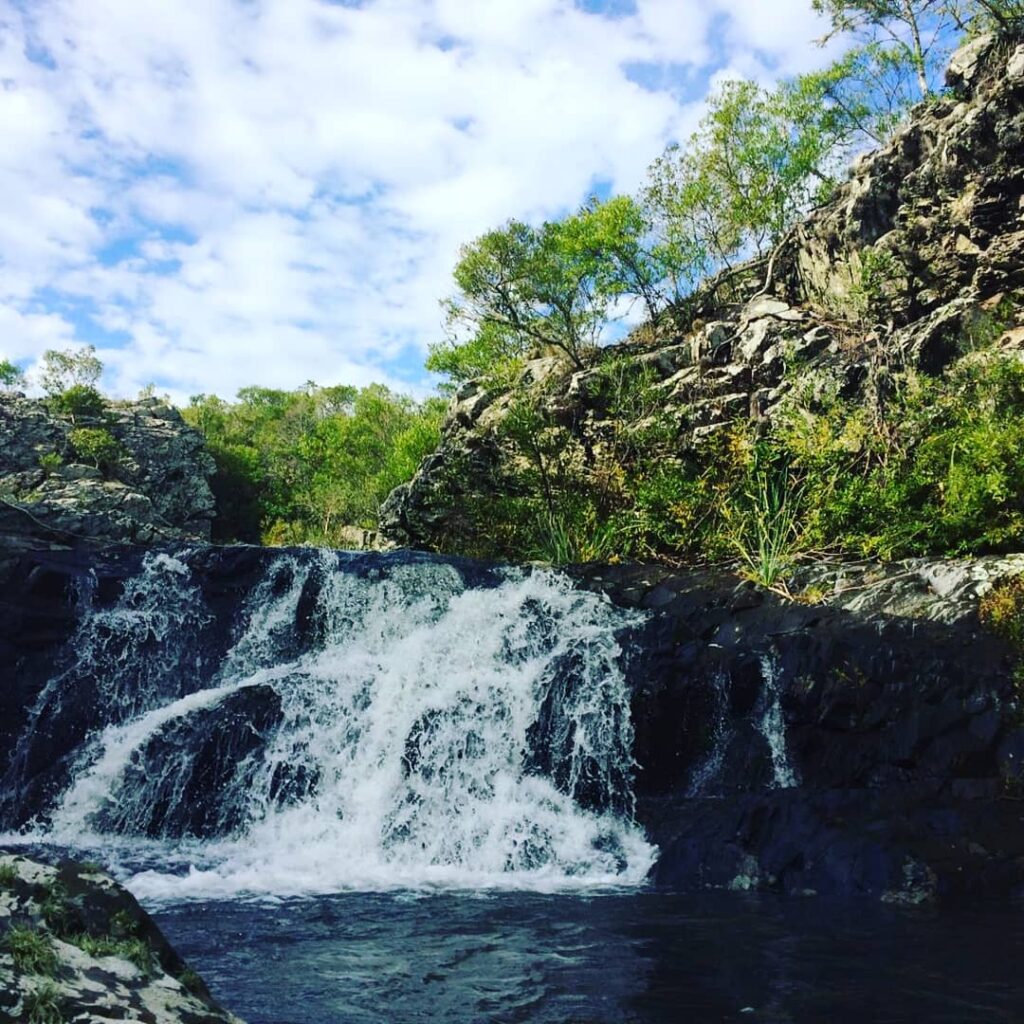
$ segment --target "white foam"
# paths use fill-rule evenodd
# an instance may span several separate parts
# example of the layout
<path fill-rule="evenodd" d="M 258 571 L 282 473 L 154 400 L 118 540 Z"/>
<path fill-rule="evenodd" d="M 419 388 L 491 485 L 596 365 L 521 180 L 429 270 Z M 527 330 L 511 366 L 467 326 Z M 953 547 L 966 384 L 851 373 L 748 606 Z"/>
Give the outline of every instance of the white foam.
<path fill-rule="evenodd" d="M 440 562 L 389 567 L 378 579 L 338 570 L 332 554 L 316 560 L 282 557 L 253 595 L 245 628 L 210 689 L 173 698 L 154 690 L 147 710 L 100 733 L 55 815 L 48 840 L 83 845 L 109 843 L 130 861 L 133 843 L 147 866 L 128 880 L 135 893 L 154 900 L 422 887 L 559 889 L 641 884 L 657 853 L 631 821 L 632 732 L 615 631 L 635 617 L 592 594 L 577 591 L 558 573 L 510 571 L 498 586 L 467 589 L 455 568 Z M 284 715 L 258 771 L 239 765 L 230 799 L 245 811 L 237 835 L 209 842 L 104 836 L 97 828 L 104 806 L 149 799 L 148 785 L 129 791 L 123 780 L 134 753 L 163 727 L 216 704 L 234 691 L 258 684 L 275 689 Z M 293 632 L 299 600 L 313 573 L 320 588 L 314 644 L 296 656 Z M 530 757 L 542 717 L 556 749 L 557 780 L 540 774 Z M 279 784 L 284 771 L 307 782 L 282 801 Z M 603 797 L 594 810 L 579 805 L 585 790 Z"/>

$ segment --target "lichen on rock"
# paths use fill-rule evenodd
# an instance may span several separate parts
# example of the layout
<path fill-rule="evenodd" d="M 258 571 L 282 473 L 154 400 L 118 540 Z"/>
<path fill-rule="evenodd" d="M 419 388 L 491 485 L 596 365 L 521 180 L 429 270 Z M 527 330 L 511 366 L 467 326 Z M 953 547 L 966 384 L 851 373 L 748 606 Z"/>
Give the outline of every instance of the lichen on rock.
<path fill-rule="evenodd" d="M 208 540 L 215 507 L 208 481 L 215 469 L 201 434 L 185 424 L 177 410 L 158 399 L 108 403 L 100 417 L 79 418 L 78 423 L 52 412 L 45 401 L 14 394 L 0 394 L 0 541 L 7 552 L 40 548 L 61 548 L 123 543 L 149 544 L 177 540 Z M 115 455 L 102 465 L 91 464 L 76 451 L 73 440 L 84 428 L 109 435 Z"/>
<path fill-rule="evenodd" d="M 156 1024 L 241 1024 L 237 1017 L 219 1008 L 201 979 L 184 963 L 132 896 L 97 866 L 66 861 L 51 866 L 13 853 L 0 855 L 0 1014 L 14 1022 L 94 1022 L 128 1020 Z"/>

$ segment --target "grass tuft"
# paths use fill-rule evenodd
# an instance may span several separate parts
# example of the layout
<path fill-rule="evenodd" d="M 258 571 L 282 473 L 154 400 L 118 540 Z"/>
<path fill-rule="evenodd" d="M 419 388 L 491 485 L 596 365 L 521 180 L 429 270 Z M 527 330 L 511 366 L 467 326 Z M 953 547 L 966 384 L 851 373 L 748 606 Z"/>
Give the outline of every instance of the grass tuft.
<path fill-rule="evenodd" d="M 49 936 L 35 929 L 16 925 L 8 931 L 3 940 L 4 947 L 12 957 L 17 968 L 26 973 L 44 976 L 52 976 L 57 969 L 58 961 Z"/>
<path fill-rule="evenodd" d="M 62 1009 L 63 1000 L 59 988 L 51 981 L 47 980 L 38 984 L 26 994 L 23 1001 L 24 1011 L 28 1024 L 65 1024 Z"/>

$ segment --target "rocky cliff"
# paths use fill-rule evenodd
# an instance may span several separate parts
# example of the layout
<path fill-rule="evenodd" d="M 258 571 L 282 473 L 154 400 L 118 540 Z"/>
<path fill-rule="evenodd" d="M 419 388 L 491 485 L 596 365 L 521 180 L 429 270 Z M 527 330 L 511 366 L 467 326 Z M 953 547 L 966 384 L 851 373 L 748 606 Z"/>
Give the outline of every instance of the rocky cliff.
<path fill-rule="evenodd" d="M 29 549 L 89 547 L 120 543 L 146 544 L 187 539 L 208 539 L 215 505 L 208 481 L 215 468 L 201 435 L 185 424 L 177 410 L 157 399 L 109 403 L 101 416 L 71 418 L 54 414 L 45 402 L 14 394 L 0 394 L 0 550 L 10 553 Z M 111 457 L 102 461 L 102 468 L 75 453 L 75 431 L 84 429 L 107 431 L 116 447 Z"/>
<path fill-rule="evenodd" d="M 394 491 L 382 510 L 381 533 L 395 543 L 437 549 L 474 542 L 465 509 L 516 488 L 516 456 L 503 435 L 510 408 L 531 393 L 543 425 L 563 432 L 566 444 L 578 444 L 583 459 L 590 459 L 612 427 L 602 377 L 614 361 L 618 374 L 651 380 L 662 415 L 673 425 L 672 456 L 699 460 L 718 435 L 739 423 L 765 433 L 794 389 L 882 408 L 895 373 L 908 371 L 936 376 L 983 344 L 1000 353 L 1024 350 L 1024 43 L 985 36 L 956 53 L 949 71 L 949 93 L 919 107 L 885 147 L 860 159 L 830 202 L 793 228 L 769 258 L 749 264 L 708 284 L 687 316 L 688 328 L 645 329 L 624 343 L 593 353 L 591 366 L 577 372 L 555 357 L 528 362 L 511 388 L 470 381 L 452 400 L 439 449 L 425 460 L 412 481 Z"/>

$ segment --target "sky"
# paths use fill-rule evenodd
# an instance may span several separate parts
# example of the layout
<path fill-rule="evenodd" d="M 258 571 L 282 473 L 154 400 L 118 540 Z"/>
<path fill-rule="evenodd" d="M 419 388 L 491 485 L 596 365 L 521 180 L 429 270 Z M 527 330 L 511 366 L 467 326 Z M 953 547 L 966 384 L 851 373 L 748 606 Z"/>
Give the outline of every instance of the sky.
<path fill-rule="evenodd" d="M 422 366 L 428 344 L 443 337 L 439 300 L 449 293 L 458 246 L 512 217 L 533 221 L 560 216 L 595 193 L 634 191 L 666 144 L 690 135 L 716 82 L 736 74 L 770 81 L 820 64 L 822 25 L 802 0 L 0 0 L 0 355 L 31 371 L 45 349 L 94 344 L 105 365 L 104 390 L 129 397 L 150 383 L 179 401 L 202 391 L 230 398 L 240 387 L 383 383 L 420 395 L 432 386 Z"/>

